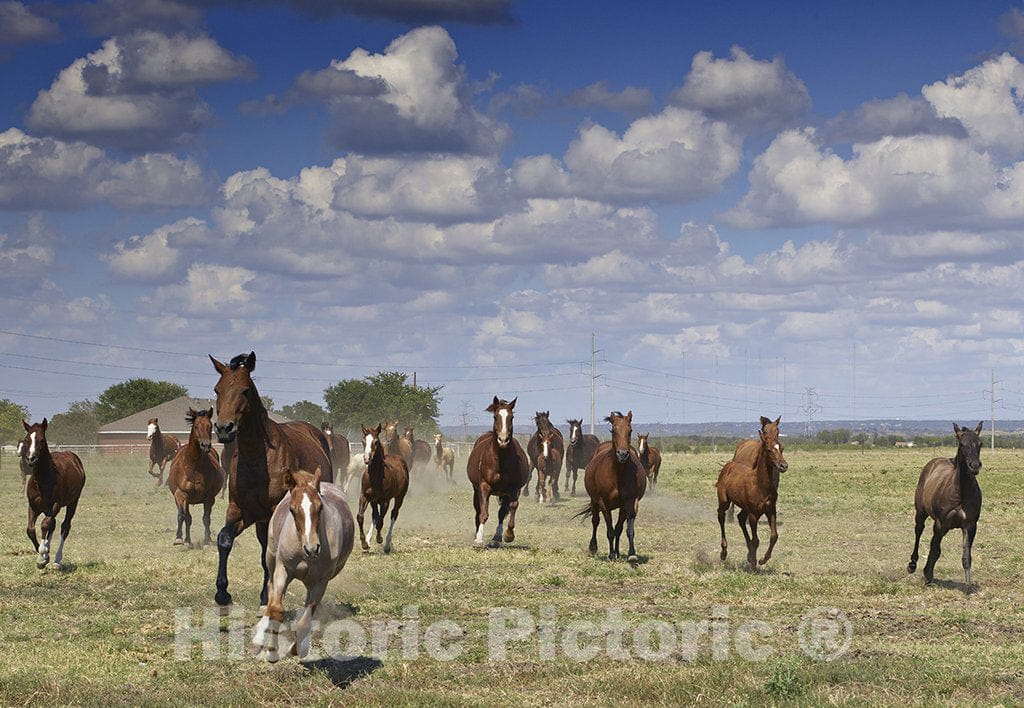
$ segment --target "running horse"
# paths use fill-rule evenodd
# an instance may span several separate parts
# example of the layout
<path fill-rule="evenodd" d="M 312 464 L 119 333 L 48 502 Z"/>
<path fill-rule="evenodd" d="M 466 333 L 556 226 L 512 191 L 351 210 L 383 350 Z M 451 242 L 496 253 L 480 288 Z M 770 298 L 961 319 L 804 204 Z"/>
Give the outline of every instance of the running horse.
<path fill-rule="evenodd" d="M 647 472 L 647 476 L 651 491 L 652 497 L 655 493 L 655 490 L 662 460 L 662 456 L 659 449 L 649 445 L 649 433 L 646 433 L 637 435 L 637 450 L 640 460 Z"/>
<path fill-rule="evenodd" d="M 211 543 L 211 513 L 218 493 L 224 486 L 225 477 L 216 452 L 212 447 L 213 419 L 213 408 L 195 411 L 190 406 L 184 420 L 191 426 L 188 442 L 175 455 L 168 474 L 167 485 L 173 496 L 177 509 L 177 529 L 174 545 L 192 546 L 191 535 L 192 516 L 189 507 L 198 504 L 203 504 L 204 544 Z M 185 528 L 183 540 L 182 535 L 183 524 Z"/>
<path fill-rule="evenodd" d="M 751 467 L 755 466 L 760 445 L 760 440 L 752 438 L 742 440 L 737 443 L 734 453 L 733 461 L 741 463 Z M 779 442 L 779 426 L 781 419 L 781 415 L 774 421 L 762 415 L 760 418 L 761 432 L 767 434 L 772 444 Z M 731 503 L 728 510 L 728 520 L 733 521 L 734 509 Z"/>
<path fill-rule="evenodd" d="M 357 519 L 362 550 L 369 551 L 371 539 L 375 528 L 377 544 L 384 543 L 383 550 L 385 554 L 391 553 L 393 529 L 409 487 L 409 470 L 402 457 L 394 455 L 387 455 L 380 440 L 381 424 L 374 429 L 360 425 L 364 440 L 363 460 L 365 467 L 362 477 Z M 392 501 L 394 506 L 391 512 L 390 523 L 386 541 L 382 537 L 384 518 Z M 367 505 L 371 506 L 372 525 L 369 531 L 364 533 L 364 513 Z"/>
<path fill-rule="evenodd" d="M 588 550 L 594 555 L 598 550 L 597 531 L 602 514 L 604 518 L 609 546 L 609 560 L 615 560 L 620 556 L 619 548 L 622 531 L 625 524 L 629 545 L 628 563 L 634 564 L 638 562 L 634 539 L 634 525 L 640 502 L 646 490 L 647 473 L 630 441 L 632 430 L 632 410 L 625 415 L 615 410 L 605 420 L 612 425 L 612 439 L 601 444 L 586 468 L 584 483 L 591 500 L 574 518 L 591 515 L 593 530 Z M 614 529 L 612 523 L 612 512 L 616 509 L 620 510 Z"/>
<path fill-rule="evenodd" d="M 510 544 L 515 538 L 514 528 L 520 493 L 529 475 L 529 460 L 521 445 L 513 436 L 513 410 L 517 399 L 506 401 L 495 396 L 492 403 L 485 409 L 493 414 L 492 430 L 480 436 L 476 441 L 467 461 L 467 475 L 474 489 L 474 523 L 476 530 L 475 545 L 483 545 L 484 528 L 489 516 L 490 497 L 495 494 L 499 499 L 499 508 L 497 529 L 488 546 L 494 548 L 499 547 L 502 540 Z M 501 533 L 507 515 L 509 528 Z"/>
<path fill-rule="evenodd" d="M 429 444 L 424 440 L 418 440 L 414 438 L 414 428 L 407 426 L 404 430 L 403 438 L 412 446 L 413 454 L 413 464 L 420 463 L 424 465 L 431 460 L 431 450 Z"/>
<path fill-rule="evenodd" d="M 453 472 L 455 461 L 455 453 L 453 449 L 444 447 L 442 444 L 443 435 L 439 433 L 434 435 L 435 448 L 434 461 L 437 466 L 442 469 L 449 483 L 453 483 Z"/>
<path fill-rule="evenodd" d="M 227 564 L 236 536 L 253 524 L 260 544 L 264 575 L 260 598 L 261 605 L 266 606 L 269 574 L 266 558 L 269 522 L 276 506 L 288 491 L 286 470 L 323 470 L 322 481 L 333 482 L 333 474 L 327 441 L 318 428 L 301 420 L 279 424 L 270 419 L 251 376 L 256 366 L 256 354 L 252 353 L 232 358 L 230 366 L 210 356 L 211 361 L 220 378 L 215 387 L 217 421 L 215 431 L 220 442 L 225 444 L 238 440 L 228 471 L 229 499 L 224 525 L 217 537 L 219 557 L 215 601 L 223 607 L 233 601 L 228 589 Z"/>
<path fill-rule="evenodd" d="M 332 423 L 326 421 L 322 421 L 320 428 L 327 441 L 330 452 L 330 456 L 335 475 L 344 480 L 343 490 L 347 489 L 349 481 L 347 475 L 351 456 L 349 440 L 343 435 L 334 432 Z"/>
<path fill-rule="evenodd" d="M 958 446 L 955 458 L 935 458 L 927 463 L 921 473 L 915 495 L 915 542 L 908 568 L 908 573 L 913 573 L 917 567 L 919 544 L 926 520 L 930 516 L 934 522 L 928 559 L 923 570 L 927 583 L 932 583 L 934 567 L 941 554 L 941 542 L 945 534 L 952 529 L 961 528 L 963 537 L 962 563 L 967 586 L 971 584 L 971 553 L 981 512 L 982 494 L 976 478 L 982 467 L 980 456 L 982 444 L 980 437 L 984 422 L 980 422 L 975 429 L 963 428 L 954 423 L 953 427 Z"/>
<path fill-rule="evenodd" d="M 407 467 L 411 470 L 414 462 L 413 449 L 412 444 L 405 438 L 398 434 L 398 420 L 389 421 L 385 420 L 382 424 L 382 441 L 384 445 L 385 454 L 390 455 L 396 455 L 401 457 L 405 460 Z"/>
<path fill-rule="evenodd" d="M 530 466 L 526 484 L 528 484 L 534 470 L 538 470 L 537 495 L 541 495 L 541 486 L 543 481 L 539 472 L 538 459 L 542 451 L 541 436 L 547 434 L 552 436 L 550 444 L 552 450 L 557 452 L 557 465 L 546 471 L 547 475 L 552 477 L 554 498 L 559 499 L 558 486 L 558 481 L 561 471 L 564 454 L 564 443 L 562 433 L 555 427 L 551 425 L 549 417 L 551 411 L 539 411 L 535 413 L 536 429 L 528 442 L 526 449 Z M 524 488 L 524 495 L 529 496 L 528 488 Z"/>
<path fill-rule="evenodd" d="M 31 473 L 27 481 L 26 492 L 29 508 L 27 534 L 38 554 L 36 565 L 40 568 L 60 569 L 65 545 L 85 482 L 85 472 L 80 458 L 73 452 L 50 452 L 45 435 L 49 422 L 44 418 L 42 422 L 30 425 L 22 420 L 26 435 L 23 441 L 26 451 L 26 458 Z M 53 562 L 49 564 L 49 549 L 58 513 L 62 507 L 66 510 L 60 530 L 60 543 Z M 42 542 L 37 541 L 36 522 L 39 515 L 44 516 L 41 524 Z"/>
<path fill-rule="evenodd" d="M 535 462 L 537 467 L 537 500 L 539 504 L 553 504 L 558 485 L 558 471 L 561 467 L 562 460 L 560 452 L 554 443 L 556 439 L 552 427 L 545 432 L 540 434 L 540 452 Z"/>
<path fill-rule="evenodd" d="M 151 441 L 149 452 L 149 458 L 150 462 L 148 472 L 150 476 L 158 478 L 156 485 L 158 487 L 162 485 L 163 481 L 164 468 L 167 462 L 171 461 L 181 446 L 180 442 L 174 435 L 164 434 L 159 429 L 158 418 L 150 418 L 147 423 L 147 439 Z M 152 472 L 154 465 L 158 467 L 159 475 Z"/>
<path fill-rule="evenodd" d="M 572 496 L 576 497 L 576 487 L 579 470 L 585 470 L 600 444 L 599 438 L 592 434 L 584 434 L 582 431 L 583 419 L 568 419 L 567 421 L 570 427 L 569 442 L 565 449 L 565 467 L 566 473 L 565 492 L 570 491 L 570 472 L 572 479 Z"/>
<path fill-rule="evenodd" d="M 19 459 L 19 467 L 22 493 L 26 491 L 27 480 L 31 474 L 31 469 L 27 461 L 28 449 L 23 439 L 18 444 L 16 453 Z"/>

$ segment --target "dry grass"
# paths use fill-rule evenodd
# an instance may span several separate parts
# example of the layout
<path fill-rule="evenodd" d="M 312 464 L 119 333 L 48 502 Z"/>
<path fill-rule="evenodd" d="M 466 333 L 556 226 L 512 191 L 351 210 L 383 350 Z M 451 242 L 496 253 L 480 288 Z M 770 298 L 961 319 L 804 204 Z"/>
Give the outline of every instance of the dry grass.
<path fill-rule="evenodd" d="M 463 656 L 453 662 L 402 658 L 399 644 L 377 661 L 261 664 L 254 660 L 180 661 L 174 658 L 174 609 L 211 607 L 217 552 L 173 547 L 174 511 L 168 491 L 154 489 L 143 458 L 86 458 L 87 484 L 66 551 L 66 571 L 38 571 L 24 529 L 25 510 L 13 459 L 5 458 L 0 483 L 0 647 L 0 703 L 146 704 L 351 703 L 739 703 L 1019 703 L 1024 701 L 1024 595 L 1018 537 L 1021 453 L 985 451 L 981 481 L 985 499 L 974 556 L 975 591 L 967 593 L 961 584 L 959 533 L 948 536 L 934 587 L 905 572 L 912 539 L 912 496 L 919 469 L 932 454 L 918 450 L 857 453 L 790 452 L 780 507 L 780 541 L 766 570 L 752 574 L 737 566 L 744 556 L 739 528 L 730 526 L 731 560 L 720 564 L 712 482 L 725 455 L 666 456 L 659 495 L 643 500 L 637 527 L 637 547 L 645 562 L 636 568 L 588 556 L 589 523 L 568 520 L 582 499 L 545 509 L 523 502 L 515 547 L 492 551 L 473 550 L 470 490 L 458 466 L 456 487 L 421 481 L 436 474 L 433 468 L 421 474 L 396 527 L 393 556 L 355 554 L 327 595 L 367 628 L 375 620 L 400 619 L 404 605 L 418 605 L 422 627 L 439 618 L 455 619 L 466 631 Z M 713 657 L 707 640 L 690 661 L 677 654 L 664 661 L 618 660 L 603 655 L 582 664 L 562 655 L 542 660 L 537 637 L 515 646 L 508 662 L 488 662 L 486 640 L 490 607 L 521 607 L 537 619 L 545 606 L 554 609 L 559 627 L 578 619 L 600 619 L 609 607 L 619 608 L 632 626 L 652 617 L 674 623 L 708 619 L 716 606 L 728 607 L 730 629 L 749 619 L 770 623 L 772 656 L 763 661 Z M 806 657 L 796 640 L 801 615 L 815 607 L 840 607 L 853 623 L 854 639 L 846 656 L 823 664 Z M 232 556 L 232 591 L 249 624 L 256 619 L 259 570 L 255 536 L 247 530 Z M 224 506 L 214 508 L 215 534 Z M 297 587 L 288 605 L 301 602 Z"/>

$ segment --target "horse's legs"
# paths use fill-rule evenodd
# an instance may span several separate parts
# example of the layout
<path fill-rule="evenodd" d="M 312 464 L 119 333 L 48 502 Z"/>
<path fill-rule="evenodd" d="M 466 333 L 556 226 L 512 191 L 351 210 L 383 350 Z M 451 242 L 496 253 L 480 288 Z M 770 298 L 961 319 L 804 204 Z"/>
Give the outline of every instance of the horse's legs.
<path fill-rule="evenodd" d="M 976 522 L 962 529 L 963 533 L 963 555 L 962 562 L 965 573 L 965 581 L 967 585 L 971 585 L 971 568 L 972 562 L 971 555 L 971 551 L 976 533 L 977 526 Z"/>
<path fill-rule="evenodd" d="M 907 567 L 908 573 L 913 573 L 916 569 L 919 556 L 919 543 L 925 524 L 927 517 L 927 512 L 922 508 L 917 508 L 915 515 L 915 538 L 914 545 L 910 560 Z"/>
<path fill-rule="evenodd" d="M 626 530 L 629 543 L 629 554 L 626 560 L 631 563 L 636 563 L 638 559 L 636 552 L 634 540 L 634 526 L 638 508 L 638 500 L 634 500 L 631 506 L 631 512 L 628 516 Z"/>
<path fill-rule="evenodd" d="M 480 495 L 477 489 L 474 489 L 473 500 L 474 511 L 473 524 L 475 529 L 479 526 L 480 512 Z M 482 535 L 479 539 L 474 541 L 478 543 L 482 542 Z"/>
<path fill-rule="evenodd" d="M 933 526 L 933 533 L 930 545 L 929 556 L 923 571 L 924 576 L 927 582 L 932 582 L 934 567 L 941 554 L 941 542 L 946 532 L 937 520 Z"/>
<path fill-rule="evenodd" d="M 65 512 L 64 519 L 61 525 L 60 534 L 60 542 L 53 562 L 50 567 L 56 569 L 60 569 L 62 560 L 63 548 L 70 531 L 72 523 L 71 523 L 77 507 L 77 500 L 65 507 Z"/>
<path fill-rule="evenodd" d="M 390 553 L 392 548 L 392 539 L 393 529 L 403 502 L 403 497 L 396 497 L 394 507 L 391 513 L 389 528 L 385 541 L 383 549 L 385 553 Z"/>
<path fill-rule="evenodd" d="M 751 541 L 749 546 L 748 561 L 751 571 L 757 567 L 756 556 L 757 550 L 759 546 L 759 540 L 757 531 L 758 521 L 758 517 L 754 515 L 748 515 L 748 521 L 750 528 Z"/>
<path fill-rule="evenodd" d="M 499 498 L 498 521 L 495 533 L 488 545 L 492 548 L 496 548 L 500 546 L 504 527 L 504 523 L 509 511 L 511 500 L 509 496 L 503 496 Z"/>
<path fill-rule="evenodd" d="M 204 503 L 203 524 L 204 522 L 204 545 L 207 545 L 211 543 L 211 520 L 212 510 L 214 502 L 212 500 Z"/>
<path fill-rule="evenodd" d="M 736 519 L 740 527 L 744 537 L 748 553 L 748 561 L 753 552 L 751 548 L 751 538 L 747 526 L 748 514 L 741 509 L 737 515 Z"/>
<path fill-rule="evenodd" d="M 770 533 L 769 546 L 765 554 L 758 563 L 763 566 L 771 557 L 773 550 L 778 538 L 777 525 L 777 517 L 775 509 L 772 509 L 768 516 L 768 520 L 770 527 Z"/>
<path fill-rule="evenodd" d="M 614 540 L 615 533 L 612 521 L 612 515 L 610 509 L 602 509 L 602 514 L 604 518 L 606 532 L 606 536 L 608 540 L 609 548 L 609 560 L 615 560 L 617 556 L 615 551 Z"/>
<path fill-rule="evenodd" d="M 219 533 L 217 541 L 219 558 L 218 559 L 218 570 L 216 583 L 217 591 L 215 595 L 215 600 L 218 605 L 225 606 L 231 604 L 232 600 L 231 596 L 227 589 L 228 585 L 227 568 L 228 558 L 233 547 L 234 538 L 247 526 L 238 507 L 230 499 L 226 515 L 225 524 Z"/>
<path fill-rule="evenodd" d="M 38 552 L 39 545 L 36 530 L 36 525 L 38 517 L 38 512 L 34 511 L 30 505 L 28 511 L 28 521 L 26 529 L 27 536 L 33 544 L 34 550 Z"/>
<path fill-rule="evenodd" d="M 261 563 L 263 570 L 263 582 L 260 595 L 260 606 L 266 606 L 268 599 L 268 587 L 270 575 L 267 558 L 269 523 L 268 521 L 259 521 L 255 523 L 255 531 L 260 544 L 261 554 Z"/>
<path fill-rule="evenodd" d="M 489 503 L 490 493 L 481 487 L 477 493 L 478 497 L 477 502 L 477 531 L 474 544 L 482 546 L 484 544 L 483 537 L 483 531 L 489 515 Z"/>
<path fill-rule="evenodd" d="M 375 515 L 376 542 L 381 545 L 384 539 L 382 533 L 384 519 L 388 511 L 390 504 L 390 500 L 386 499 L 382 504 L 378 505 Z"/>
<path fill-rule="evenodd" d="M 593 531 L 591 540 L 589 546 L 589 552 L 592 554 L 596 554 L 598 550 L 597 536 L 597 532 L 600 522 L 600 514 L 598 505 L 592 501 L 591 504 L 591 511 Z"/>
<path fill-rule="evenodd" d="M 720 501 L 718 507 L 718 519 L 721 531 L 721 550 L 720 557 L 723 561 L 727 558 L 728 548 L 725 531 L 726 511 L 730 504 L 728 501 Z"/>
<path fill-rule="evenodd" d="M 54 515 L 45 514 L 41 523 L 42 541 L 38 547 L 37 568 L 43 569 L 49 562 L 49 550 L 53 532 L 56 525 L 55 516 L 55 512 Z"/>
<path fill-rule="evenodd" d="M 291 648 L 291 653 L 295 655 L 300 659 L 304 658 L 308 653 L 311 641 L 313 618 L 317 608 L 325 593 L 328 581 L 325 580 L 311 587 L 307 588 L 307 592 L 303 614 L 294 626 L 295 643 Z"/>
<path fill-rule="evenodd" d="M 185 540 L 184 538 L 185 545 L 191 548 L 192 544 L 191 539 L 191 533 L 192 517 L 189 504 L 188 505 L 187 499 L 183 506 L 185 525 Z"/>
<path fill-rule="evenodd" d="M 513 497 L 510 501 L 508 506 L 509 514 L 507 527 L 504 534 L 504 541 L 507 543 L 511 543 L 515 538 L 515 525 L 516 513 L 519 505 L 519 501 L 518 497 Z"/>
<path fill-rule="evenodd" d="M 619 509 L 619 512 L 615 528 L 615 553 L 616 557 L 620 557 L 620 541 L 622 532 L 628 515 L 627 507 L 627 503 L 624 499 Z"/>
<path fill-rule="evenodd" d="M 176 492 L 174 496 L 177 513 L 177 527 L 176 534 L 173 545 L 181 545 L 183 542 L 183 528 L 185 517 L 185 511 L 182 499 L 178 498 L 181 492 Z"/>
<path fill-rule="evenodd" d="M 259 652 L 259 657 L 270 662 L 279 661 L 278 638 L 284 618 L 284 606 L 283 602 L 287 587 L 291 580 L 283 563 L 277 563 L 275 557 L 269 561 L 273 566 L 273 574 L 262 618 L 256 625 L 251 645 Z"/>
<path fill-rule="evenodd" d="M 365 494 L 360 495 L 357 517 L 361 547 L 363 551 L 370 551 L 369 541 L 371 537 L 372 529 L 368 534 L 364 529 L 364 515 L 368 500 Z"/>

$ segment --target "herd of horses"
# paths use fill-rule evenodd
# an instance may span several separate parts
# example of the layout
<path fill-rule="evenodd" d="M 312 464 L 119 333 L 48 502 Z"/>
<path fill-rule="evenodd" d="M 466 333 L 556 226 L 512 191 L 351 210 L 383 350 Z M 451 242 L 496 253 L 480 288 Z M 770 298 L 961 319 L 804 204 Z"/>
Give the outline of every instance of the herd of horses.
<path fill-rule="evenodd" d="M 236 537 L 251 525 L 260 544 L 263 579 L 260 598 L 262 616 L 252 642 L 263 658 L 273 662 L 286 653 L 306 656 L 313 616 L 330 580 L 342 570 L 353 548 L 356 522 L 363 551 L 375 540 L 389 554 L 394 527 L 407 494 L 413 465 L 432 459 L 451 482 L 456 457 L 437 435 L 433 450 L 407 427 L 400 436 L 396 419 L 361 429 L 363 447 L 358 512 L 354 520 L 344 492 L 352 475 L 335 485 L 335 474 L 344 475 L 351 467 L 348 441 L 325 423 L 320 428 L 303 421 L 277 423 L 269 417 L 252 378 L 257 358 L 252 351 L 224 363 L 209 356 L 218 376 L 215 409 L 189 410 L 190 436 L 184 445 L 160 431 L 157 418 L 149 421 L 147 434 L 151 441 L 149 474 L 161 481 L 168 461 L 167 483 L 179 514 L 175 544 L 191 544 L 191 505 L 203 505 L 204 542 L 211 542 L 211 512 L 217 495 L 228 489 L 226 519 L 216 538 L 218 554 L 215 600 L 220 607 L 230 605 L 228 562 Z M 473 490 L 475 545 L 495 547 L 515 541 L 516 512 L 534 473 L 537 502 L 554 503 L 559 497 L 559 479 L 564 462 L 566 475 L 564 491 L 576 495 L 579 469 L 590 501 L 573 516 L 592 518 L 591 554 L 598 552 L 597 532 L 603 518 L 610 561 L 619 558 L 622 530 L 628 535 L 628 563 L 638 563 L 634 525 L 648 486 L 654 494 L 662 456 L 643 433 L 633 446 L 632 411 L 607 415 L 612 438 L 605 442 L 582 432 L 583 420 L 570 418 L 568 445 L 546 411 L 534 415 L 535 430 L 525 449 L 514 436 L 515 397 L 510 402 L 495 396 L 486 410 L 493 415 L 492 429 L 477 437 L 465 467 Z M 788 468 L 779 434 L 780 419 L 761 418 L 758 437 L 740 442 L 716 481 L 722 560 L 727 559 L 726 516 L 732 506 L 746 543 L 749 569 L 768 563 L 778 539 L 776 516 L 780 477 Z M 920 537 L 928 517 L 934 520 L 933 536 L 924 575 L 931 582 L 943 535 L 956 527 L 963 531 L 963 569 L 970 585 L 971 551 L 981 507 L 980 422 L 974 430 L 953 424 L 958 446 L 954 459 L 933 458 L 922 470 L 915 495 L 915 542 L 907 572 L 916 571 Z M 58 567 L 85 481 L 83 462 L 72 452 L 49 452 L 45 417 L 40 424 L 23 423 L 26 434 L 18 449 L 29 508 L 27 533 L 38 553 L 37 567 Z M 285 590 L 297 578 L 307 589 L 303 612 L 286 647 L 282 647 Z M 758 521 L 764 515 L 771 530 L 767 551 L 758 561 Z M 65 510 L 55 561 L 49 563 L 49 550 L 58 512 Z M 498 519 L 494 534 L 485 542 L 491 497 L 498 498 Z M 214 435 L 224 446 L 222 459 L 212 446 Z M 371 508 L 371 526 L 364 528 L 365 507 Z M 41 514 L 42 542 L 37 539 L 35 525 Z M 382 529 L 390 508 L 390 520 L 386 538 Z"/>

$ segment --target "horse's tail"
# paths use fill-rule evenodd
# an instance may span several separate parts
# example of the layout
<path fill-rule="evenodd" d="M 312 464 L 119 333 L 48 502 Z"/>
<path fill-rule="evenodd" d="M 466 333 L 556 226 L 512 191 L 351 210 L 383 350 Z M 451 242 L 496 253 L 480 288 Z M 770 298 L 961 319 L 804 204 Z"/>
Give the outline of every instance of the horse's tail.
<path fill-rule="evenodd" d="M 584 518 L 588 516 L 592 513 L 592 508 L 590 503 L 587 503 L 576 513 L 571 516 L 570 519 Z"/>

